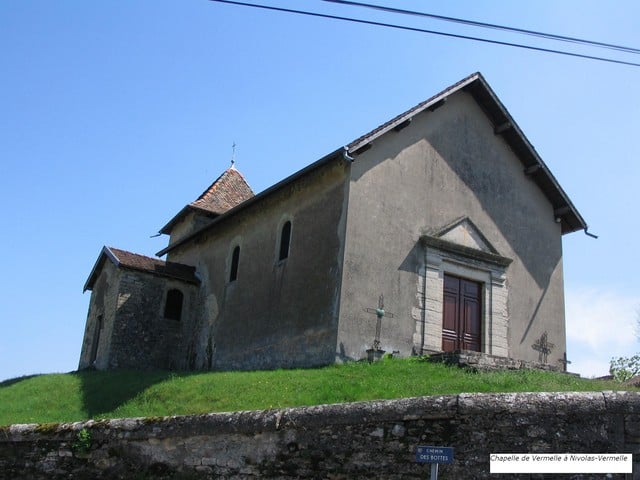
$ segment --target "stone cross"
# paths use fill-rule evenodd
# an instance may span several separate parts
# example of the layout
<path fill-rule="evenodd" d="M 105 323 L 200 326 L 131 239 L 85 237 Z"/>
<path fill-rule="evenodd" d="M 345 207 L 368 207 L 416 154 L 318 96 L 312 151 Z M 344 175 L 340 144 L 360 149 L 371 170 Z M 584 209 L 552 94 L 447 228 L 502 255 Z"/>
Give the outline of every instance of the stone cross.
<path fill-rule="evenodd" d="M 537 341 L 536 340 L 532 346 L 533 349 L 539 352 L 539 362 L 547 363 L 548 354 L 549 355 L 555 346 L 554 344 L 548 341 L 548 334 L 546 330 Z"/>
<path fill-rule="evenodd" d="M 369 313 L 374 313 L 377 317 L 375 339 L 374 338 L 373 349 L 378 351 L 380 346 L 380 342 L 381 322 L 383 317 L 393 318 L 394 314 L 390 312 L 384 311 L 384 301 L 383 294 L 380 294 L 377 308 L 365 308 L 364 310 Z"/>

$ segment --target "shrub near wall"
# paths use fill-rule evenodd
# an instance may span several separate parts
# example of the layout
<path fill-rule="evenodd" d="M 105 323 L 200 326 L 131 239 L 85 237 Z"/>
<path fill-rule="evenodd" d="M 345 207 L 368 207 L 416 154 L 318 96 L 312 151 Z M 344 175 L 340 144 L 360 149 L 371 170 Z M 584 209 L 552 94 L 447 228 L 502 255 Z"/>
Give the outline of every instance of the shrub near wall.
<path fill-rule="evenodd" d="M 561 452 L 590 453 L 633 453 L 640 458 L 640 393 L 622 392 L 593 393 L 549 393 L 467 394 L 275 410 L 162 418 L 132 419 L 52 425 L 16 425 L 0 430 L 0 478 L 14 479 L 121 478 L 210 478 L 247 479 L 258 478 L 395 479 L 428 478 L 429 466 L 414 462 L 417 445 L 434 445 L 455 447 L 455 464 L 440 466 L 440 479 L 533 478 L 528 475 L 489 477 L 489 453 Z M 601 476 L 571 476 L 575 479 L 605 478 Z M 626 478 L 620 475 L 607 478 Z"/>

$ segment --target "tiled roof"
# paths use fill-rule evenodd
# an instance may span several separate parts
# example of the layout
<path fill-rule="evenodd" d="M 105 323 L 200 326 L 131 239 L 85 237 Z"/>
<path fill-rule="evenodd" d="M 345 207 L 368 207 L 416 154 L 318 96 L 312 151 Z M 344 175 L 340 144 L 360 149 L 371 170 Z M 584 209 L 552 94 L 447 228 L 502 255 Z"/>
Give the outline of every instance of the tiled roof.
<path fill-rule="evenodd" d="M 307 173 L 336 159 L 355 161 L 361 152 L 372 142 L 391 131 L 403 129 L 414 116 L 426 110 L 432 111 L 445 104 L 448 96 L 460 91 L 468 91 L 494 125 L 494 131 L 496 135 L 500 134 L 518 157 L 525 168 L 537 173 L 531 177 L 538 185 L 554 207 L 554 212 L 561 223 L 562 234 L 588 228 L 586 223 L 539 155 L 480 73 L 476 72 L 454 84 L 437 94 L 354 140 L 343 148 L 338 149 L 260 193 L 250 201 L 244 201 L 239 209 L 227 215 L 222 215 L 204 228 L 185 237 L 161 250 L 157 255 L 164 255 L 175 248 L 191 241 L 199 235 L 242 208 L 247 207 L 300 178 Z M 193 207 L 197 201 L 188 206 Z M 170 222 L 165 229 L 173 224 Z M 163 229 L 161 233 L 168 233 Z M 206 196 L 206 191 L 201 197 Z"/>
<path fill-rule="evenodd" d="M 208 214 L 214 218 L 222 214 L 249 199 L 254 197 L 254 193 L 246 181 L 241 173 L 232 166 L 221 175 L 194 201 L 187 205 L 166 224 L 159 232 L 165 234 L 170 234 L 174 226 L 188 213 L 194 210 L 204 214 Z"/>
<path fill-rule="evenodd" d="M 199 281 L 195 274 L 195 267 L 173 262 L 166 262 L 161 259 L 146 256 L 111 247 L 103 247 L 102 251 L 85 285 L 84 290 L 91 290 L 104 263 L 108 259 L 119 268 L 123 268 L 145 272 L 154 275 L 171 278 L 198 285 Z"/>
<path fill-rule="evenodd" d="M 195 272 L 195 267 L 173 262 L 167 262 L 161 259 L 146 256 L 110 247 L 109 250 L 118 258 L 120 267 L 144 271 L 157 275 L 172 277 L 181 280 L 194 283 L 199 283 L 194 274 Z"/>
<path fill-rule="evenodd" d="M 240 172 L 233 167 L 230 167 L 203 192 L 195 201 L 189 205 L 200 208 L 216 214 L 221 214 L 254 196 L 254 193 Z"/>

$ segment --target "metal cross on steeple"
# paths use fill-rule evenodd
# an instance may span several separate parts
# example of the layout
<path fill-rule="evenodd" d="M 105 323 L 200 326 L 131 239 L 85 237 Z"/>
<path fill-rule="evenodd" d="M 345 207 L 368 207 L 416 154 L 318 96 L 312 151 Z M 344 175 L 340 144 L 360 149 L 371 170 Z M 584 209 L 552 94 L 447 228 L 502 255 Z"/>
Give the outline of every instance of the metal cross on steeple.
<path fill-rule="evenodd" d="M 235 155 L 236 145 L 235 140 L 232 145 L 232 150 L 231 163 L 231 167 L 234 167 L 235 161 Z"/>
<path fill-rule="evenodd" d="M 380 294 L 377 308 L 365 308 L 364 311 L 376 314 L 377 317 L 375 339 L 374 337 L 373 348 L 375 350 L 379 350 L 380 344 L 381 322 L 383 317 L 393 318 L 394 314 L 390 312 L 384 310 L 384 299 L 383 294 Z"/>

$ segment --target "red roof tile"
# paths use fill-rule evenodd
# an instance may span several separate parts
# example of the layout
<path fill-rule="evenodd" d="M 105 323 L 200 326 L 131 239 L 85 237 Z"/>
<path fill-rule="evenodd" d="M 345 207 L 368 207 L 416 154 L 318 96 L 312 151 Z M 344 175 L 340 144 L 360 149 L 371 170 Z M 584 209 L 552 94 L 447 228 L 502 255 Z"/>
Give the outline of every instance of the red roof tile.
<path fill-rule="evenodd" d="M 159 232 L 165 234 L 170 234 L 175 224 L 182 220 L 190 211 L 198 210 L 203 214 L 209 214 L 213 218 L 224 213 L 247 200 L 254 197 L 254 193 L 246 181 L 241 173 L 232 166 L 221 175 L 194 201 L 187 205 L 166 224 Z"/>
<path fill-rule="evenodd" d="M 246 181 L 241 173 L 232 166 L 228 169 L 209 186 L 190 206 L 198 207 L 216 214 L 221 214 L 254 196 L 254 193 Z"/>
<path fill-rule="evenodd" d="M 91 290 L 104 263 L 108 259 L 116 265 L 117 267 L 145 272 L 154 275 L 172 278 L 186 282 L 196 284 L 200 282 L 195 275 L 195 267 L 173 262 L 166 262 L 161 259 L 146 256 L 111 247 L 104 247 L 85 285 L 84 290 Z"/>

